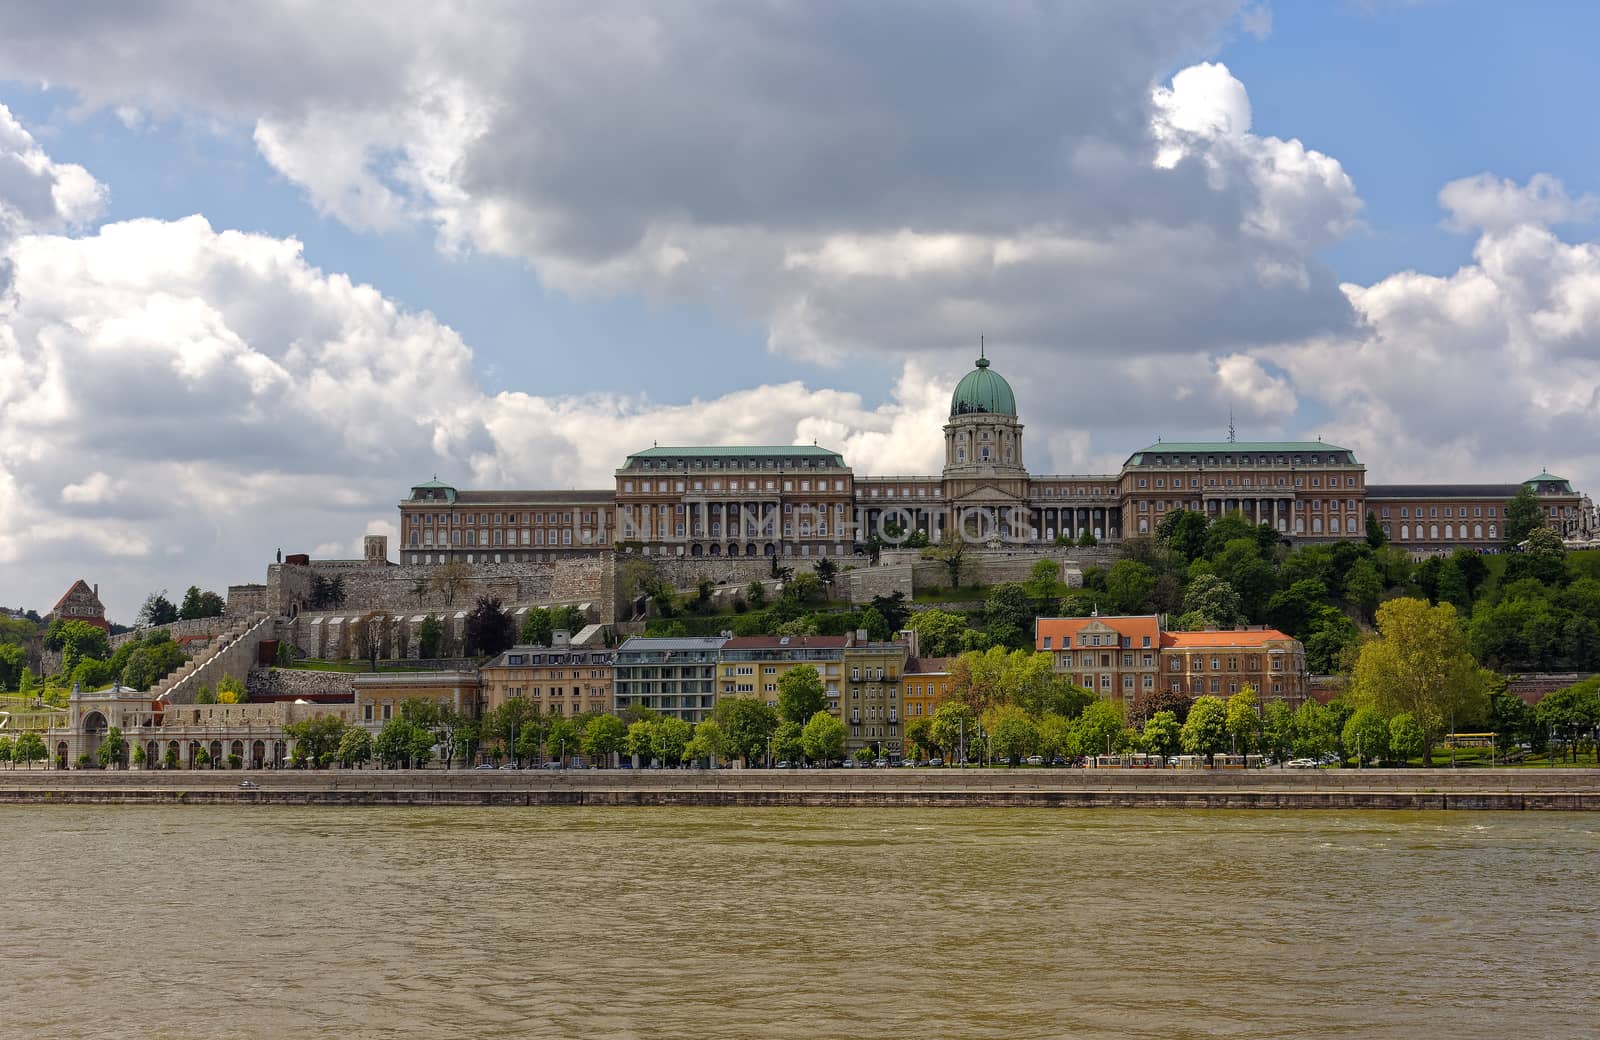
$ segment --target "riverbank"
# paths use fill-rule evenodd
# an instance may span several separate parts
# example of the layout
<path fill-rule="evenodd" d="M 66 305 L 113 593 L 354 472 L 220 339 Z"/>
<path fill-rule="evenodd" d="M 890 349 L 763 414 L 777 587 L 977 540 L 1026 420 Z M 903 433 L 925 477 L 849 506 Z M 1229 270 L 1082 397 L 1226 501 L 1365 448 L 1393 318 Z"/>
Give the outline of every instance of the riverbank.
<path fill-rule="evenodd" d="M 1527 810 L 1600 811 L 1600 770 L 1377 770 L 1206 772 L 1182 770 L 939 770 L 718 770 L 714 771 L 630 770 L 553 772 L 344 770 L 268 772 L 207 771 L 155 772 L 0 771 L 0 804 L 193 804 L 495 806 L 980 807 L 1240 809 Z"/>

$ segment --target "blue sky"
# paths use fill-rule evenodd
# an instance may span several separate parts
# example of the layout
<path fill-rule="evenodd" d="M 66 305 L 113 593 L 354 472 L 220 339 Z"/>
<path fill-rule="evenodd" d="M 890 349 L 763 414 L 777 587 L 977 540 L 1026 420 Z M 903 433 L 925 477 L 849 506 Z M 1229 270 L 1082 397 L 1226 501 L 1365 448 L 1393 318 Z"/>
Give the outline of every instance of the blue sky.
<path fill-rule="evenodd" d="M 1131 1 L 1085 4 L 687 4 L 669 11 L 633 0 L 502 8 L 358 3 L 313 12 L 265 2 L 227 8 L 178 0 L 159 7 L 21 7 L 0 46 L 0 324 L 0 587 L 41 605 L 78 576 L 98 577 L 124 615 L 152 588 L 253 580 L 278 545 L 349 555 L 363 532 L 387 530 L 406 483 L 436 472 L 463 485 L 605 486 L 623 455 L 649 442 L 824 442 L 869 474 L 936 468 L 943 408 L 981 333 L 1018 391 L 1034 471 L 1105 472 L 1146 442 L 1222 435 L 1231 410 L 1244 437 L 1322 436 L 1355 449 L 1380 480 L 1516 480 L 1546 465 L 1590 488 L 1600 475 L 1585 446 L 1600 392 L 1597 144 L 1589 130 L 1600 8 L 1572 3 Z"/>

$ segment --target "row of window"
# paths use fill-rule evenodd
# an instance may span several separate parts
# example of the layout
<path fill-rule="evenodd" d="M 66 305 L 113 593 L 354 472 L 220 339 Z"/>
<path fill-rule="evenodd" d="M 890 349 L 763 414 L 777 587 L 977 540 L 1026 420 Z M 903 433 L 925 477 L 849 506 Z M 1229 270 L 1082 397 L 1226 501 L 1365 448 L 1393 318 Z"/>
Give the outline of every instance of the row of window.
<path fill-rule="evenodd" d="M 491 513 L 464 513 L 460 512 L 438 513 L 408 513 L 406 520 L 410 526 L 449 526 L 454 525 L 491 526 Z M 571 512 L 560 513 L 556 512 L 521 513 L 520 525 L 573 524 L 575 515 L 580 515 L 580 523 L 592 525 L 598 522 L 599 513 L 591 511 L 578 514 Z M 506 514 L 496 513 L 492 515 L 492 525 L 519 524 L 517 513 Z"/>
<path fill-rule="evenodd" d="M 482 531 L 482 540 L 478 536 L 480 532 L 470 530 L 464 531 L 452 529 L 447 543 L 444 531 L 439 531 L 438 546 L 515 546 L 519 544 L 518 531 L 497 529 Z M 521 529 L 520 534 L 520 546 L 574 545 L 574 530 L 570 529 L 550 530 L 546 541 L 546 530 Z M 435 547 L 435 532 L 431 529 L 418 530 L 412 529 L 406 545 L 411 548 Z M 603 529 L 597 532 L 586 530 L 578 533 L 578 545 L 601 545 L 607 542 L 607 533 Z"/>
<path fill-rule="evenodd" d="M 1211 466 L 1226 465 L 1256 466 L 1277 465 L 1305 465 L 1306 455 L 1255 455 L 1241 454 L 1220 456 L 1214 455 L 1204 456 L 1205 464 Z M 1153 455 L 1149 464 L 1181 466 L 1201 465 L 1202 456 L 1190 454 Z M 1348 452 L 1334 452 L 1325 456 L 1328 465 L 1354 464 L 1354 460 Z M 1323 455 L 1310 454 L 1309 465 L 1323 465 Z"/>
<path fill-rule="evenodd" d="M 1460 524 L 1458 534 L 1456 524 L 1444 523 L 1442 537 L 1440 524 L 1425 525 L 1418 523 L 1414 527 L 1409 523 L 1400 523 L 1399 528 L 1399 538 L 1402 542 L 1417 539 L 1440 540 L 1450 541 L 1459 538 L 1486 539 L 1493 540 L 1498 538 L 1497 524 L 1489 523 L 1486 529 L 1484 524 L 1478 523 L 1471 525 L 1471 535 L 1468 534 L 1468 525 L 1464 523 Z M 1383 524 L 1383 529 L 1386 536 L 1392 536 L 1389 524 Z"/>
<path fill-rule="evenodd" d="M 1492 505 L 1486 507 L 1479 505 L 1472 507 L 1472 517 L 1497 517 L 1497 507 Z M 1418 506 L 1414 508 L 1416 517 L 1420 519 L 1426 516 L 1433 518 L 1440 517 L 1441 506 L 1426 507 L 1428 511 L 1424 512 L 1425 507 Z M 1412 507 L 1402 506 L 1397 508 L 1400 519 L 1410 519 Z M 1454 519 L 1456 507 L 1446 506 L 1443 509 L 1443 518 Z M 1379 514 L 1382 519 L 1389 519 L 1391 515 L 1391 507 L 1383 506 Z M 1461 505 L 1459 514 L 1462 519 L 1468 517 L 1468 507 Z M 1553 516 L 1555 512 L 1553 507 L 1551 512 Z"/>
<path fill-rule="evenodd" d="M 794 480 L 790 479 L 778 480 L 770 478 L 763 480 L 748 478 L 727 480 L 727 491 L 777 491 L 780 485 L 784 492 L 795 492 L 797 484 L 800 491 L 808 492 L 813 490 L 813 481 L 809 479 Z M 638 493 L 683 493 L 691 489 L 697 492 L 706 492 L 708 482 L 701 480 L 654 481 L 643 480 L 638 482 Z M 847 481 L 840 479 L 832 481 L 832 490 L 836 492 L 847 491 Z M 709 491 L 724 491 L 723 480 L 714 479 L 709 481 Z M 824 492 L 830 489 L 829 480 L 817 479 L 814 490 Z M 623 493 L 634 493 L 636 483 L 632 480 L 623 480 Z"/>
<path fill-rule="evenodd" d="M 1258 487 L 1265 489 L 1270 487 L 1285 488 L 1290 486 L 1287 478 L 1280 476 L 1270 485 L 1264 477 L 1258 486 L 1248 477 L 1240 478 L 1239 487 L 1246 488 Z M 1172 477 L 1170 485 L 1171 489 L 1183 489 L 1185 485 L 1182 477 Z M 1154 477 L 1153 488 L 1160 489 L 1168 487 L 1167 478 Z M 1357 477 L 1351 476 L 1344 479 L 1343 487 L 1354 488 L 1359 486 Z M 1328 476 L 1326 487 L 1333 488 L 1341 486 L 1339 476 Z M 1188 488 L 1197 489 L 1201 487 L 1201 477 L 1191 477 L 1188 481 Z M 1322 477 L 1312 476 L 1308 485 L 1313 488 L 1323 487 Z M 1219 487 L 1217 478 L 1206 478 L 1204 486 L 1210 488 Z M 1306 486 L 1302 477 L 1296 476 L 1292 482 L 1292 487 L 1299 488 Z M 1234 478 L 1223 478 L 1222 487 L 1235 488 Z M 1141 477 L 1137 479 L 1137 488 L 1142 489 L 1147 488 L 1147 478 Z"/>

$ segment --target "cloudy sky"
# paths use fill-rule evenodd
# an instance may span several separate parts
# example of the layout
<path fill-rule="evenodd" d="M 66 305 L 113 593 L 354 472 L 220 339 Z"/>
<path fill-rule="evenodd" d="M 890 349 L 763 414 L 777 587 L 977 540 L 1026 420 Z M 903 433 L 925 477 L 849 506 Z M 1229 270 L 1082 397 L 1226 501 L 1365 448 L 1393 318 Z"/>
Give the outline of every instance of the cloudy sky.
<path fill-rule="evenodd" d="M 1154 439 L 1222 437 L 1231 408 L 1242 438 L 1321 437 L 1356 449 L 1374 480 L 1521 479 L 1546 466 L 1593 491 L 1600 482 L 1590 431 L 1600 379 L 1600 142 L 1591 132 L 1600 8 L 1458 0 L 976 2 L 434 3 L 76 2 L 7 5 L 0 41 L 0 604 L 47 609 L 77 576 L 99 584 L 113 618 L 128 621 L 148 591 L 260 580 L 275 549 L 353 556 L 363 532 L 390 531 L 405 487 L 436 474 L 461 486 L 602 487 L 627 451 L 660 443 L 823 442 L 867 473 L 934 471 L 950 385 L 970 365 L 979 334 L 1017 389 L 1035 472 L 1105 472 Z"/>

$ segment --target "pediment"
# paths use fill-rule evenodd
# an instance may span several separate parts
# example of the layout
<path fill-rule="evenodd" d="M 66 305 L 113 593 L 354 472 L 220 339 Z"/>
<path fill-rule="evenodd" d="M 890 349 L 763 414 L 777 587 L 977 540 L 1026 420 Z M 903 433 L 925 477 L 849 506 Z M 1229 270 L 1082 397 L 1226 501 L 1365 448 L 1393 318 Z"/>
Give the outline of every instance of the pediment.
<path fill-rule="evenodd" d="M 1020 506 L 1025 505 L 1025 500 L 992 485 L 983 485 L 953 499 L 954 504 L 966 505 Z"/>

